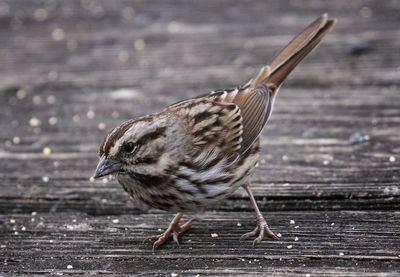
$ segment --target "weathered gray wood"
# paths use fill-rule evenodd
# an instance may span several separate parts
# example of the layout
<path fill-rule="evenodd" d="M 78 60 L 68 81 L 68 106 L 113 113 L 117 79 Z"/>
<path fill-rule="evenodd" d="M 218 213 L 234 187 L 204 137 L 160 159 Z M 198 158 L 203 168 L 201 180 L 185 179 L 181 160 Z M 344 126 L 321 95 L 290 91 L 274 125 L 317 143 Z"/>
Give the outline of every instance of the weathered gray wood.
<path fill-rule="evenodd" d="M 230 275 L 239 273 L 246 274 L 279 272 L 287 274 L 293 273 L 338 275 L 344 270 L 349 274 L 361 275 L 366 272 L 383 272 L 394 275 L 400 265 L 398 241 L 398 228 L 390 223 L 400 220 L 400 213 L 383 211 L 304 212 L 290 211 L 292 212 L 265 213 L 274 231 L 282 233 L 282 238 L 278 241 L 265 240 L 262 244 L 253 249 L 250 241 L 238 241 L 239 236 L 253 227 L 253 213 L 245 212 L 212 213 L 208 212 L 195 215 L 199 220 L 188 233 L 181 236 L 181 248 L 176 248 L 171 242 L 153 255 L 149 245 L 140 244 L 143 238 L 156 232 L 160 225 L 167 225 L 171 214 L 155 214 L 111 216 L 90 216 L 80 213 L 68 213 L 2 216 L 5 241 L 1 249 L 7 249 L 7 267 L 2 268 L 8 272 L 31 273 L 55 273 L 59 272 L 80 274 L 117 272 L 121 273 L 164 274 L 174 273 L 200 275 L 213 273 Z M 211 233 L 217 233 L 219 238 L 212 238 Z M 68 270 L 67 265 L 72 265 L 74 269 Z"/>
<path fill-rule="evenodd" d="M 253 275 L 257 273 L 280 275 L 374 276 L 379 275 L 398 276 L 400 247 L 399 217 L 400 199 L 400 100 L 399 87 L 400 41 L 399 22 L 400 4 L 396 1 L 190 1 L 36 1 L 14 0 L 0 2 L 0 252 L 0 274 L 28 275 L 37 274 L 127 274 L 190 275 Z M 251 241 L 237 241 L 241 234 L 253 228 L 254 220 L 249 201 L 242 190 L 206 211 L 191 215 L 201 219 L 182 239 L 180 250 L 168 243 L 153 255 L 150 246 L 141 244 L 141 240 L 167 225 L 172 215 L 149 209 L 138 203 L 133 203 L 116 182 L 88 181 L 95 167 L 97 148 L 107 131 L 126 119 L 159 110 L 168 104 L 218 88 L 228 88 L 245 82 L 304 26 L 323 12 L 339 18 L 339 23 L 318 49 L 295 70 L 281 89 L 272 118 L 262 135 L 262 158 L 253 179 L 253 191 L 273 231 L 283 234 L 279 241 L 266 240 L 256 249 L 251 248 Z M 366 43 L 364 55 L 351 55 L 353 47 Z M 31 117 L 41 120 L 39 128 L 28 125 Z M 42 154 L 43 147 L 50 147 L 53 153 L 48 156 Z M 100 122 L 107 123 L 106 131 L 97 129 Z M 48 124 L 49 117 L 58 118 L 55 125 Z M 219 238 L 212 238 L 210 233 L 219 233 Z"/>

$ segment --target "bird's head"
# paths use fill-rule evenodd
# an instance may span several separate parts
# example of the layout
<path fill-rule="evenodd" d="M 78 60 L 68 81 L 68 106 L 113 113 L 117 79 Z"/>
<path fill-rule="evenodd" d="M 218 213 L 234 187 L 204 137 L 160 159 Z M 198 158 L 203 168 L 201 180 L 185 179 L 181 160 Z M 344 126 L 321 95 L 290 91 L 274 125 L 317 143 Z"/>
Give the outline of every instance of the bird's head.
<path fill-rule="evenodd" d="M 148 116 L 124 122 L 111 131 L 102 142 L 99 149 L 99 161 L 94 176 L 96 178 L 122 173 L 136 172 L 146 167 L 156 164 L 162 153 L 165 145 L 166 129 L 165 122 L 158 120 L 154 121 L 152 116 Z"/>

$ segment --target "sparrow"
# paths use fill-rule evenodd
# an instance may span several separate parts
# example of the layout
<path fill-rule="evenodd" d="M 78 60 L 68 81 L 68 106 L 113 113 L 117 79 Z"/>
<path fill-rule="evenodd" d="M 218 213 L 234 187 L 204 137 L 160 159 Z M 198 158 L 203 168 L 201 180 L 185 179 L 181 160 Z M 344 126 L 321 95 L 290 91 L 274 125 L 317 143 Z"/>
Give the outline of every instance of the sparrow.
<path fill-rule="evenodd" d="M 135 201 L 141 201 L 154 208 L 177 212 L 166 231 L 161 234 L 152 236 L 144 240 L 153 243 L 153 251 L 168 240 L 171 236 L 178 245 L 178 235 L 188 230 L 193 222 L 193 218 L 181 226 L 179 224 L 184 212 L 200 210 L 226 198 L 241 187 L 246 191 L 255 212 L 256 226 L 252 231 L 242 235 L 242 240 L 254 236 L 253 246 L 260 243 L 265 235 L 276 240 L 276 235 L 272 232 L 260 211 L 250 188 L 250 178 L 259 159 L 260 145 L 260 134 L 270 118 L 278 91 L 288 75 L 298 64 L 321 40 L 334 26 L 337 20 L 324 13 L 291 41 L 275 57 L 270 64 L 262 67 L 258 74 L 243 85 L 230 89 L 212 91 L 204 95 L 179 102 L 171 105 L 159 112 L 137 118 L 124 122 L 109 133 L 99 147 L 99 161 L 93 178 L 100 178 L 112 174 Z"/>

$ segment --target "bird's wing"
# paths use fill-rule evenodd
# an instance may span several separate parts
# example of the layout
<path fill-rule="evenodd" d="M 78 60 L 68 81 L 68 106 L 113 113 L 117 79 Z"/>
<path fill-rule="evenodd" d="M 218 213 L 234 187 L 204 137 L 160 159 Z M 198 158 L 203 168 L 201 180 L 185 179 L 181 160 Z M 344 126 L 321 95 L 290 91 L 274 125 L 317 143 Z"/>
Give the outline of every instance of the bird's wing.
<path fill-rule="evenodd" d="M 274 59 L 269 66 L 264 66 L 256 76 L 238 89 L 210 92 L 209 97 L 220 103 L 234 103 L 239 107 L 242 118 L 243 130 L 241 147 L 238 153 L 242 154 L 247 151 L 258 137 L 270 117 L 275 97 L 279 88 L 283 81 L 287 76 L 296 66 L 321 40 L 333 27 L 336 23 L 336 19 L 329 19 L 327 14 L 323 14 L 291 41 Z"/>
<path fill-rule="evenodd" d="M 232 90 L 210 92 L 209 97 L 219 103 L 234 103 L 239 109 L 240 114 L 242 118 L 243 131 L 242 136 L 241 146 L 237 153 L 240 155 L 246 152 L 258 137 L 268 120 L 272 111 L 272 100 L 267 86 L 263 84 L 253 88 L 240 88 Z"/>
<path fill-rule="evenodd" d="M 192 147 L 191 155 L 198 161 L 206 161 L 210 160 L 219 161 L 223 160 L 230 162 L 235 161 L 241 152 L 242 144 L 243 123 L 240 109 L 235 103 L 220 103 L 215 101 L 211 98 L 206 96 L 201 98 L 192 99 L 178 103 L 170 107 L 169 111 L 175 114 L 177 119 L 181 121 L 188 135 L 189 141 Z M 214 159 L 209 158 L 212 156 Z"/>

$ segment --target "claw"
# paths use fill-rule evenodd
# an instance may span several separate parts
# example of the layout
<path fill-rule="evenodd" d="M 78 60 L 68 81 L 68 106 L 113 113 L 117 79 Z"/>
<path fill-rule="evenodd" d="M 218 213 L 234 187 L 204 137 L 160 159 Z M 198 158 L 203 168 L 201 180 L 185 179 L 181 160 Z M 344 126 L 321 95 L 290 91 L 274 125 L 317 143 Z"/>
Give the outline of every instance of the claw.
<path fill-rule="evenodd" d="M 240 239 L 242 240 L 246 239 L 250 237 L 256 236 L 258 233 L 258 227 L 256 227 L 253 231 L 243 234 Z"/>
<path fill-rule="evenodd" d="M 183 215 L 183 213 L 178 213 L 175 217 L 171 222 L 169 226 L 165 232 L 159 235 L 155 235 L 144 239 L 143 243 L 148 242 L 154 243 L 153 244 L 153 254 L 157 248 L 166 242 L 171 235 L 175 243 L 180 247 L 178 238 L 179 234 L 180 234 L 186 231 L 191 227 L 192 223 L 195 219 L 192 219 L 187 222 L 183 225 L 179 227 L 179 221 Z"/>
<path fill-rule="evenodd" d="M 240 239 L 246 239 L 250 237 L 257 236 L 257 237 L 253 242 L 253 247 L 254 247 L 258 244 L 260 244 L 264 237 L 266 235 L 271 238 L 274 239 L 278 239 L 278 238 L 269 228 L 264 218 L 260 219 L 262 220 L 257 220 L 257 226 L 253 231 L 246 233 L 240 237 L 242 238 Z"/>

